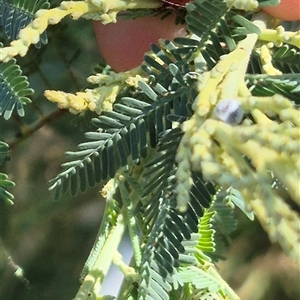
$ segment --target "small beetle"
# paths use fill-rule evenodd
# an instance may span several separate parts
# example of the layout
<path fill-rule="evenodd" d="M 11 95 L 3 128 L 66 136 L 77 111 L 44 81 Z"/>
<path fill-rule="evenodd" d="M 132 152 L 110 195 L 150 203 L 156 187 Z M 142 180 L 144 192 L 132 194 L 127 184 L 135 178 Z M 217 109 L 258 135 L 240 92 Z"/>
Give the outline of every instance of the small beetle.
<path fill-rule="evenodd" d="M 218 119 L 228 124 L 233 125 L 238 124 L 242 121 L 244 113 L 242 109 L 241 104 L 239 101 L 232 99 L 225 99 L 227 100 L 222 100 L 216 105 L 215 110 L 215 114 Z"/>

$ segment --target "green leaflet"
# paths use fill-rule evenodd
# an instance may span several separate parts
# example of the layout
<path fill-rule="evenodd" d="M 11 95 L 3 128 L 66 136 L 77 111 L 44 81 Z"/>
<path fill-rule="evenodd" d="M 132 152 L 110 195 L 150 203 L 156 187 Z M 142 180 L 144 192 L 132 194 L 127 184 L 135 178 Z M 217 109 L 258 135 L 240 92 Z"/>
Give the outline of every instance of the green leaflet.
<path fill-rule="evenodd" d="M 274 66 L 284 73 L 300 73 L 300 51 L 298 48 L 288 45 L 283 45 L 283 46 L 279 48 L 275 48 L 274 54 L 273 58 Z"/>
<path fill-rule="evenodd" d="M 9 153 L 9 148 L 8 144 L 7 144 L 4 142 L 0 141 L 0 165 L 3 165 L 7 160 L 8 162 L 10 158 Z"/>
<path fill-rule="evenodd" d="M 0 199 L 4 200 L 6 203 L 11 205 L 13 204 L 13 200 L 14 198 L 13 194 L 12 194 L 6 190 L 7 187 L 11 187 L 15 186 L 15 183 L 9 180 L 7 175 L 3 173 L 0 173 Z"/>
<path fill-rule="evenodd" d="M 50 7 L 50 3 L 46 0 L 15 0 L 11 1 L 5 0 L 0 0 L 0 25 L 6 38 L 14 40 L 17 38 L 19 31 L 32 21 L 36 12 L 40 9 L 46 9 Z M 45 31 L 41 36 L 39 41 L 36 46 L 38 48 L 43 44 L 47 44 L 47 36 Z"/>
<path fill-rule="evenodd" d="M 266 6 L 274 6 L 280 3 L 279 0 L 258 0 L 259 3 L 261 7 Z"/>
<path fill-rule="evenodd" d="M 298 105 L 300 104 L 300 73 L 291 74 L 285 74 L 278 76 L 272 76 L 272 77 L 265 75 L 247 75 L 248 82 L 248 86 L 249 85 L 254 96 L 272 96 L 276 93 L 280 94 L 286 97 Z"/>
<path fill-rule="evenodd" d="M 12 59 L 6 63 L 0 62 L 0 115 L 3 115 L 5 119 L 9 119 L 15 109 L 19 116 L 24 116 L 24 105 L 30 102 L 28 96 L 33 93 L 33 89 L 29 88 L 29 84 L 26 76 L 22 76 L 22 71 L 16 63 L 16 59 Z M 15 1 L 0 0 L 0 26 L 4 36 L 7 40 L 6 43 L 10 40 L 16 40 L 18 37 L 19 31 L 32 21 L 36 12 L 40 9 L 46 9 L 50 7 L 50 3 L 45 0 L 13 0 Z M 47 36 L 45 31 L 40 37 L 39 41 L 36 45 L 36 47 L 40 48 L 41 44 L 47 44 Z"/>
<path fill-rule="evenodd" d="M 12 205 L 13 203 L 14 195 L 9 192 L 5 189 L 7 188 L 15 186 L 14 182 L 9 180 L 7 175 L 3 173 L 0 172 L 0 199 L 4 200 L 6 203 Z M 5 162 L 9 160 L 9 146 L 5 143 L 1 141 L 0 142 L 0 166 L 4 164 Z"/>
<path fill-rule="evenodd" d="M 183 282 L 190 283 L 192 284 L 198 289 L 204 290 L 207 289 L 213 292 L 217 292 L 220 288 L 219 282 L 212 276 L 203 270 L 199 268 L 192 266 L 185 268 L 184 270 L 180 272 L 180 276 L 181 276 Z"/>
<path fill-rule="evenodd" d="M 32 101 L 27 97 L 32 94 L 33 90 L 29 87 L 29 83 L 26 76 L 22 76 L 22 72 L 20 68 L 16 63 L 16 59 L 11 59 L 9 62 L 5 63 L 0 62 L 0 116 L 3 115 L 5 119 L 9 119 L 12 114 L 14 109 L 16 109 L 19 116 L 24 116 L 25 112 L 23 106 Z"/>
<path fill-rule="evenodd" d="M 196 1 L 188 5 L 187 6 L 187 11 L 188 13 L 186 17 L 186 21 L 188 25 L 188 29 L 199 37 L 201 37 L 198 47 L 203 47 L 207 40 L 209 36 L 211 31 L 215 28 L 221 18 L 225 13 L 228 9 L 224 1 L 214 0 L 212 1 Z"/>

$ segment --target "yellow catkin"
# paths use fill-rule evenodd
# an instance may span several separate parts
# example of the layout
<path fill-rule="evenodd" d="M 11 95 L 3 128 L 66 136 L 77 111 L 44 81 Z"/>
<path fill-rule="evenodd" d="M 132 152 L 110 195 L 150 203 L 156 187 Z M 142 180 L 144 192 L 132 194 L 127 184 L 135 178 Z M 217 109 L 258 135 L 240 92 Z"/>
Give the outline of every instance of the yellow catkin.
<path fill-rule="evenodd" d="M 272 63 L 272 56 L 270 52 L 270 51 L 266 45 L 263 45 L 260 50 L 261 50 L 260 54 L 260 58 L 264 72 L 269 75 L 281 75 L 282 73 L 282 72 L 275 68 Z"/>
<path fill-rule="evenodd" d="M 273 29 L 265 29 L 261 30 L 261 32 L 259 36 L 259 40 L 264 41 L 272 42 L 278 47 L 282 46 L 283 43 L 292 45 L 298 48 L 300 48 L 300 31 L 294 32 L 285 31 L 283 27 L 282 26 L 278 26 L 275 30 Z"/>
<path fill-rule="evenodd" d="M 104 24 L 115 23 L 118 12 L 128 9 L 136 9 L 140 8 L 147 9 L 147 8 L 152 9 L 162 6 L 160 2 L 150 2 L 147 0 L 95 0 L 91 1 L 86 0 L 86 1 L 62 1 L 59 7 L 46 10 L 44 9 L 36 12 L 35 19 L 24 28 L 20 30 L 18 39 L 12 42 L 8 47 L 0 48 L 0 61 L 6 62 L 18 55 L 25 56 L 30 46 L 39 42 L 41 34 L 46 30 L 48 26 L 58 24 L 64 17 L 69 16 L 74 20 L 82 17 L 89 19 L 100 20 Z"/>
<path fill-rule="evenodd" d="M 184 133 L 182 142 L 185 146 L 179 145 L 177 157 L 181 157 L 182 152 L 190 148 L 189 162 L 185 162 L 184 167 L 179 162 L 177 176 L 183 181 L 181 172 L 187 172 L 186 166 L 190 165 L 191 171 L 201 171 L 205 180 L 211 181 L 224 188 L 232 187 L 238 190 L 246 201 L 245 205 L 250 206 L 270 236 L 272 240 L 280 243 L 287 254 L 291 255 L 295 260 L 299 261 L 294 244 L 299 238 L 299 233 L 296 229 L 299 224 L 296 220 L 300 216 L 288 206 L 273 187 L 274 178 L 280 181 L 293 201 L 300 206 L 300 113 L 293 105 L 292 101 L 280 95 L 265 97 L 252 96 L 245 83 L 245 77 L 248 61 L 258 36 L 251 34 L 238 44 L 237 49 L 222 58 L 215 68 L 199 77 L 197 88 L 199 93 L 193 105 L 194 115 L 181 126 Z M 213 112 L 216 105 L 225 98 L 237 100 L 245 114 L 251 115 L 251 119 L 246 119 L 240 124 L 235 125 L 217 120 Z M 266 64 L 270 63 L 267 48 L 262 49 Z M 177 202 L 182 204 L 182 197 L 188 198 L 188 193 L 180 191 L 180 198 Z M 284 34 L 283 31 L 276 34 Z"/>

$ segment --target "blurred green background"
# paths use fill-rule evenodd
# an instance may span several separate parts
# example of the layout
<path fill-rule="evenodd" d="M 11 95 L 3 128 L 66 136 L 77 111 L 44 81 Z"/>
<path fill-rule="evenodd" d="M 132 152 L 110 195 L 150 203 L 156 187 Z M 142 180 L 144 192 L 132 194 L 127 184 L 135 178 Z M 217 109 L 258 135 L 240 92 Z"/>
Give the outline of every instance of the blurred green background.
<path fill-rule="evenodd" d="M 89 128 L 84 119 L 58 110 L 56 106 L 45 99 L 42 92 L 46 89 L 55 89 L 70 92 L 78 91 L 86 86 L 86 79 L 101 60 L 93 34 L 91 21 L 81 20 L 75 22 L 67 19 L 60 24 L 50 28 L 48 32 L 49 44 L 39 50 L 32 47 L 28 57 L 18 60 L 36 93 L 31 97 L 33 102 L 26 107 L 26 115 L 23 119 L 15 116 L 9 121 L 0 120 L 0 139 L 12 144 L 11 159 L 0 171 L 6 172 L 18 185 L 11 190 L 15 196 L 15 206 L 9 206 L 0 201 L 0 252 L 0 298 L 4 300 L 60 300 L 73 299 L 79 286 L 79 275 L 91 248 L 101 221 L 104 203 L 99 194 L 101 186 L 97 186 L 86 193 L 73 197 L 67 195 L 57 202 L 53 201 L 53 193 L 48 191 L 48 181 L 59 173 L 61 163 L 65 161 L 64 152 L 68 150 L 76 150 L 76 145 L 84 140 L 84 134 Z M 300 300 L 300 277 L 299 266 L 285 256 L 277 245 L 272 245 L 258 223 L 249 221 L 245 216 L 238 212 L 239 228 L 235 234 L 230 248 L 226 254 L 227 260 L 218 264 L 219 271 L 244 300 Z M 29 126 L 34 127 L 45 115 L 52 115 L 51 119 L 26 139 L 22 139 L 21 130 Z M 23 275 L 14 272 L 20 267 L 23 271 Z"/>

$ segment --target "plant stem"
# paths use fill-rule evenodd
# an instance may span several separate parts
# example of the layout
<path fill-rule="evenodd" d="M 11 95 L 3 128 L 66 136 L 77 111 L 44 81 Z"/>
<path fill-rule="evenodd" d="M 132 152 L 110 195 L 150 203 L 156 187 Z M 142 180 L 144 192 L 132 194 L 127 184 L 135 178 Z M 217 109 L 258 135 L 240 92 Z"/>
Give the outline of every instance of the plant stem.
<path fill-rule="evenodd" d="M 125 297 L 129 295 L 130 292 L 133 287 L 133 280 L 126 280 L 126 278 L 124 278 L 124 279 L 119 290 L 118 294 L 116 299 L 118 300 L 125 299 Z M 135 260 L 133 255 L 129 264 L 129 267 L 134 267 L 135 265 Z"/>
<path fill-rule="evenodd" d="M 99 254 L 102 250 L 105 243 L 105 240 L 109 234 L 111 228 L 111 224 L 109 220 L 110 216 L 109 214 L 110 206 L 107 202 L 99 230 L 97 234 L 97 236 L 91 251 L 87 259 L 80 275 L 80 279 L 82 283 L 83 282 L 86 276 L 95 264 L 99 255 Z"/>
<path fill-rule="evenodd" d="M 221 283 L 222 287 L 226 292 L 228 299 L 233 300 L 240 300 L 239 296 L 235 293 L 225 280 L 221 277 L 214 267 L 209 267 L 208 271 L 208 275 L 209 274 L 213 276 Z"/>
<path fill-rule="evenodd" d="M 41 118 L 36 124 L 31 127 L 26 127 L 21 133 L 21 135 L 11 142 L 9 144 L 10 149 L 12 149 L 16 147 L 19 143 L 25 139 L 26 139 L 45 125 L 50 123 L 55 120 L 56 120 L 66 114 L 69 111 L 58 109 Z"/>
<path fill-rule="evenodd" d="M 116 225 L 112 227 L 109 233 L 101 251 L 98 256 L 96 261 L 94 265 L 90 270 L 84 280 L 74 300 L 78 300 L 97 299 L 98 295 L 99 295 L 102 283 L 107 273 L 120 243 L 125 230 L 125 224 L 123 215 L 123 211 L 122 209 L 119 215 L 118 214 Z"/>

